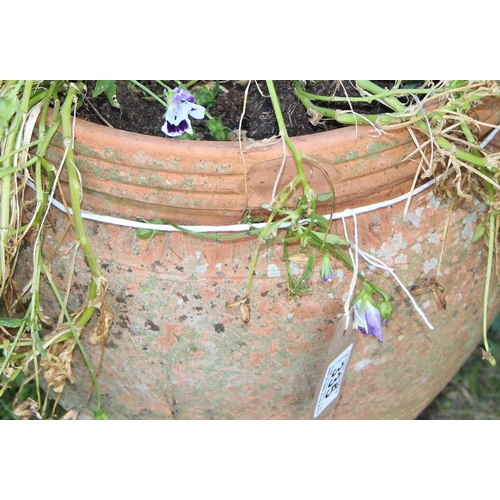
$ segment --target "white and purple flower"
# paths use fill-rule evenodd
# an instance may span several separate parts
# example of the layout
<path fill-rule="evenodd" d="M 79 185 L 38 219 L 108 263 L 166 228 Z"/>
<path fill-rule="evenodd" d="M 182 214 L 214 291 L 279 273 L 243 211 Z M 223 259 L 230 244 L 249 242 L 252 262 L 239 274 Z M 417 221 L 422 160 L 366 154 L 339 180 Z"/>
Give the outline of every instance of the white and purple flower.
<path fill-rule="evenodd" d="M 358 329 L 365 335 L 375 336 L 381 343 L 383 342 L 382 329 L 382 317 L 378 308 L 372 304 L 369 300 L 364 301 L 359 299 L 354 305 L 354 314 L 353 327 Z"/>
<path fill-rule="evenodd" d="M 330 282 L 332 281 L 334 277 L 333 270 L 332 270 L 330 257 L 328 253 L 325 253 L 323 256 L 322 264 L 321 268 L 320 273 L 321 278 L 326 282 Z"/>
<path fill-rule="evenodd" d="M 177 87 L 172 90 L 170 103 L 165 114 L 165 122 L 161 129 L 168 137 L 175 137 L 186 133 L 191 135 L 193 132 L 189 116 L 198 119 L 202 119 L 205 114 L 205 107 L 195 104 L 195 98 L 187 91 L 181 88 Z"/>

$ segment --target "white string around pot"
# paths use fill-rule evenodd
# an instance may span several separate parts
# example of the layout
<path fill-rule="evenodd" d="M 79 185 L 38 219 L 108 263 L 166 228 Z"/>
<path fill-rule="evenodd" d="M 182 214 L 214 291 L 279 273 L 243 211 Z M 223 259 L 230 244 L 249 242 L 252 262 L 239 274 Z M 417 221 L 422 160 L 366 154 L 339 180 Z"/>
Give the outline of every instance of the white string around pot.
<path fill-rule="evenodd" d="M 415 189 L 398 197 L 380 202 L 332 214 L 324 215 L 326 219 L 338 220 L 350 216 L 370 212 L 402 202 L 434 185 L 441 176 L 440 175 Z M 82 218 L 99 222 L 121 226 L 148 229 L 165 232 L 177 232 L 181 230 L 167 224 L 154 224 L 108 216 L 96 214 L 91 212 L 82 210 L 81 213 Z M 245 232 L 253 228 L 258 229 L 265 227 L 267 223 L 257 223 L 252 225 L 244 224 L 238 224 L 218 226 L 178 226 L 184 229 L 195 232 L 205 233 L 222 232 Z M 65 206 L 50 195 L 49 202 L 61 211 L 67 213 Z M 499 129 L 494 129 L 480 145 L 483 149 L 495 136 Z M 290 226 L 290 222 L 285 222 L 279 228 L 285 228 Z M 31 181 L 27 181 L 27 185 L 35 190 L 35 186 Z M 305 219 L 299 222 L 304 224 L 308 223 L 309 219 Z M 71 208 L 69 208 L 70 214 L 72 214 Z"/>

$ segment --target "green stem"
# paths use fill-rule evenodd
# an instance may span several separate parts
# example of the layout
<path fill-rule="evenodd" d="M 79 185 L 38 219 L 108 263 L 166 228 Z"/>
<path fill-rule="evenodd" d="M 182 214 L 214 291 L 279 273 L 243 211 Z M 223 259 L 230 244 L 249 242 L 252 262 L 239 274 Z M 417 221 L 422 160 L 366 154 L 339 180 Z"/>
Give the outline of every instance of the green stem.
<path fill-rule="evenodd" d="M 257 246 L 253 253 L 251 262 L 249 268 L 249 277 L 247 283 L 246 297 L 250 295 L 252 280 L 258 256 L 260 252 L 260 247 L 264 240 L 276 230 L 277 230 L 282 223 L 290 219 L 290 216 L 284 218 L 273 222 L 274 218 L 276 215 L 276 210 L 273 210 L 272 214 L 270 215 L 267 223 L 265 227 L 259 235 L 257 242 Z"/>
<path fill-rule="evenodd" d="M 493 256 L 495 233 L 495 215 L 491 214 L 489 216 L 489 232 L 488 255 L 487 270 L 483 303 L 483 340 L 486 351 L 486 358 L 490 363 L 491 365 L 496 366 L 496 359 L 491 355 L 487 337 L 488 321 L 487 323 L 488 303 L 489 291 L 492 267 L 493 265 Z"/>
<path fill-rule="evenodd" d="M 277 200 L 272 208 L 272 212 L 268 218 L 266 225 L 261 231 L 257 240 L 257 244 L 252 257 L 247 284 L 246 296 L 248 297 L 250 294 L 253 275 L 258 255 L 260 252 L 260 247 L 263 241 L 268 238 L 273 231 L 277 230 L 284 221 L 289 220 L 292 216 L 290 215 L 285 218 L 275 222 L 274 220 L 278 212 L 286 202 L 291 193 L 292 193 L 300 182 L 298 175 L 293 181 L 286 186 L 282 190 L 277 196 Z"/>
<path fill-rule="evenodd" d="M 0 375 L 2 375 L 13 354 L 13 353 L 17 346 L 22 334 L 25 332 L 25 327 L 28 320 L 28 312 L 23 319 L 22 323 L 19 327 L 15 338 L 10 345 L 10 348 L 4 359 L 2 364 L 0 367 Z"/>
<path fill-rule="evenodd" d="M 163 105 L 163 106 L 168 107 L 167 103 L 145 86 L 143 85 L 139 82 L 135 80 L 130 80 L 131 82 L 140 88 L 152 97 Z M 165 88 L 169 88 L 166 86 L 165 84 Z"/>
<path fill-rule="evenodd" d="M 96 376 L 89 358 L 77 333 L 75 326 L 72 321 L 65 304 L 57 288 L 47 267 L 42 263 L 42 268 L 61 308 L 67 321 L 73 336 L 81 352 L 87 366 L 87 368 L 90 374 L 96 391 L 97 405 L 97 412 L 101 411 L 101 401 L 99 388 Z"/>
<path fill-rule="evenodd" d="M 373 101 L 388 97 L 401 96 L 407 96 L 411 93 L 418 94 L 429 94 L 432 89 L 425 89 L 421 88 L 417 89 L 395 89 L 364 97 L 352 97 L 330 96 L 325 96 L 313 94 L 305 91 L 300 86 L 296 91 L 297 95 L 301 95 L 307 98 L 319 101 L 330 102 L 355 102 L 372 103 Z"/>
<path fill-rule="evenodd" d="M 54 179 L 53 166 L 46 161 L 44 157 L 52 138 L 56 132 L 62 120 L 58 119 L 50 126 L 48 132 L 46 130 L 46 121 L 48 108 L 52 97 L 57 98 L 57 86 L 55 82 L 52 82 L 47 93 L 43 108 L 41 117 L 38 128 L 39 142 L 35 158 L 36 160 L 36 171 L 35 169 L 36 181 L 37 209 L 32 221 L 31 226 L 36 226 L 42 219 L 44 213 L 47 206 L 49 195 L 51 191 Z M 46 182 L 44 188 L 42 180 L 42 166 L 46 172 Z"/>
<path fill-rule="evenodd" d="M 1 198 L 0 205 L 0 290 L 3 290 L 7 279 L 6 250 L 8 243 L 8 230 L 10 222 L 10 212 L 11 194 L 12 174 L 7 174 L 0 177 L 0 194 Z M 18 132 L 23 122 L 23 118 L 29 110 L 28 105 L 33 81 L 26 81 L 24 87 L 20 107 L 20 113 L 16 113 L 11 121 L 11 126 L 2 146 L 2 157 L 1 164 L 3 172 L 10 171 L 13 167 L 13 155 L 9 154 L 17 148 L 15 148 Z M 14 91 L 19 91 L 20 87 L 19 81 Z"/>
<path fill-rule="evenodd" d="M 401 120 L 401 116 L 388 113 L 378 115 L 374 114 L 363 115 L 350 112 L 343 111 L 336 109 L 324 108 L 313 103 L 307 96 L 302 93 L 297 92 L 298 87 L 298 83 L 296 83 L 296 90 L 297 96 L 307 110 L 311 109 L 326 117 L 331 118 L 343 125 L 350 125 L 389 124 L 393 122 Z"/>
<path fill-rule="evenodd" d="M 185 86 L 187 90 L 188 89 L 192 86 L 196 84 L 199 80 L 192 80 L 187 83 L 183 85 Z"/>
<path fill-rule="evenodd" d="M 64 143 L 66 158 L 65 163 L 67 172 L 71 206 L 73 213 L 73 222 L 77 241 L 80 244 L 93 278 L 90 284 L 88 299 L 90 302 L 96 298 L 98 293 L 97 284 L 102 275 L 98 264 L 96 260 L 86 234 L 81 214 L 80 195 L 82 189 L 75 163 L 72 142 L 71 112 L 74 100 L 75 102 L 77 95 L 81 90 L 77 86 L 71 85 L 61 110 L 63 145 Z M 83 313 L 77 323 L 77 328 L 82 328 L 91 318 L 95 310 L 95 306 L 89 306 Z"/>
<path fill-rule="evenodd" d="M 478 167 L 487 167 L 487 157 L 479 157 L 471 153 L 469 153 L 458 148 L 451 143 L 443 137 L 439 137 L 436 142 L 442 149 L 449 151 L 453 150 L 455 147 L 455 154 L 456 158 L 460 160 L 465 162 L 470 163 Z M 420 121 L 414 124 L 415 126 L 428 133 L 428 129 L 426 123 Z"/>
<path fill-rule="evenodd" d="M 391 95 L 386 96 L 379 99 L 390 108 L 397 112 L 401 113 L 407 110 L 406 106 L 400 102 L 397 98 Z M 372 82 L 368 80 L 356 80 L 356 84 L 363 89 L 369 92 L 373 95 L 384 94 L 385 90 L 380 87 Z"/>
<path fill-rule="evenodd" d="M 314 109 L 324 116 L 332 117 L 340 123 L 347 124 L 367 124 L 369 119 L 373 123 L 387 124 L 403 118 L 400 114 L 396 115 L 390 113 L 378 115 L 370 115 L 360 116 L 344 113 L 339 115 L 338 110 L 332 110 L 316 106 L 308 99 L 298 94 L 305 107 Z M 457 147 L 443 137 L 439 137 L 436 142 L 441 148 L 447 151 L 455 150 L 455 154 L 456 158 L 464 162 L 469 163 L 478 167 L 483 167 L 487 169 L 487 165 L 488 161 L 486 157 L 481 157 L 476 154 L 467 152 Z M 407 107 L 394 97 L 390 96 L 381 99 L 385 104 L 398 113 L 404 113 Z M 383 89 L 369 81 L 362 80 L 358 80 L 357 83 L 360 87 L 370 92 L 375 95 L 379 95 L 385 93 Z M 413 124 L 413 125 L 427 134 L 429 133 L 427 122 L 423 119 Z"/>
<path fill-rule="evenodd" d="M 278 124 L 280 135 L 285 142 L 292 153 L 296 163 L 297 175 L 304 190 L 307 199 L 310 201 L 314 198 L 314 192 L 310 187 L 304 172 L 301 153 L 296 149 L 288 135 L 286 127 L 281 110 L 278 97 L 272 80 L 266 80 L 266 81 L 274 111 Z"/>
<path fill-rule="evenodd" d="M 478 157 L 477 154 L 469 153 L 459 148 L 457 148 L 444 137 L 440 137 L 435 141 L 441 148 L 447 151 L 452 151 L 455 147 L 455 155 L 457 159 L 474 165 L 478 167 L 487 167 L 487 157 Z M 382 98 L 383 102 L 397 112 L 403 114 L 407 107 L 393 97 Z M 362 80 L 358 80 L 357 83 L 360 87 L 374 94 L 380 93 L 383 89 L 369 81 Z M 422 119 L 413 125 L 425 133 L 429 134 L 427 122 Z M 457 85 L 461 85 L 461 81 L 455 84 Z"/>
<path fill-rule="evenodd" d="M 326 233 L 324 238 L 319 237 L 312 232 L 311 235 L 312 240 L 318 249 L 324 246 L 324 248 L 330 252 L 333 256 L 347 267 L 350 271 L 354 271 L 354 265 L 349 254 L 344 249 L 338 245 L 334 245 L 329 243 L 325 243 Z M 364 282 L 371 285 L 378 292 L 385 297 L 388 297 L 384 292 L 365 277 L 362 273 L 358 271 L 357 277 Z M 328 222 L 323 216 L 317 216 L 316 221 L 317 225 L 321 227 L 325 231 L 328 229 Z"/>
<path fill-rule="evenodd" d="M 81 246 L 94 279 L 98 278 L 102 276 L 100 269 L 94 255 L 86 234 L 81 213 L 80 197 L 81 189 L 81 185 L 75 163 L 72 145 L 72 137 L 71 114 L 74 99 L 80 91 L 77 87 L 72 85 L 69 90 L 61 110 L 62 118 L 62 131 L 63 143 L 65 148 L 66 158 L 65 162 L 68 178 L 71 206 L 73 213 L 74 226 L 77 240 Z"/>
<path fill-rule="evenodd" d="M 169 225 L 177 229 L 181 232 L 191 235 L 206 238 L 218 240 L 230 240 L 237 239 L 249 236 L 249 235 L 258 234 L 262 231 L 262 229 L 249 227 L 251 228 L 248 231 L 226 235 L 200 232 L 189 230 L 166 220 L 162 222 L 166 225 Z"/>
<path fill-rule="evenodd" d="M 30 103 L 31 92 L 32 90 L 33 84 L 33 80 L 26 80 L 24 85 L 24 89 L 22 98 L 21 103 L 21 111 L 23 114 L 27 114 L 31 108 Z"/>

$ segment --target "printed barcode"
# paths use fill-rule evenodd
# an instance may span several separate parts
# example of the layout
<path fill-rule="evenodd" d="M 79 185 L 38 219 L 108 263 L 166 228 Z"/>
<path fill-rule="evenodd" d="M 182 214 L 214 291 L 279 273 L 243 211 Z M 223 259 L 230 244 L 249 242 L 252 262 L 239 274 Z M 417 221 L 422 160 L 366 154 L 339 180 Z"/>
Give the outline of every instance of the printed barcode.
<path fill-rule="evenodd" d="M 314 415 L 316 419 L 330 403 L 333 402 L 339 393 L 342 381 L 353 345 L 351 344 L 329 365 L 323 381 L 320 394 L 317 403 Z"/>

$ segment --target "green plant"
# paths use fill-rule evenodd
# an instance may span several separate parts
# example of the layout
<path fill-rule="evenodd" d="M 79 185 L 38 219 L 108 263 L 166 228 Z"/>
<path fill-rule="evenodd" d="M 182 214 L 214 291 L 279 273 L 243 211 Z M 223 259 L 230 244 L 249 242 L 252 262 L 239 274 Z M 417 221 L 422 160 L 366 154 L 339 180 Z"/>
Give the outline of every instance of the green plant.
<path fill-rule="evenodd" d="M 488 152 L 478 143 L 477 134 L 481 125 L 467 114 L 478 102 L 487 97 L 500 95 L 496 81 L 424 81 L 408 84 L 398 80 L 391 89 L 382 89 L 371 81 L 359 80 L 355 83 L 361 97 L 323 96 L 304 91 L 305 81 L 294 81 L 296 96 L 316 121 L 326 117 L 345 125 L 371 126 L 380 134 L 403 127 L 409 130 L 415 142 L 415 155 L 420 153 L 421 159 L 414 179 L 436 176 L 439 188 L 449 197 L 471 199 L 471 193 L 478 194 L 489 211 L 488 220 L 480 225 L 473 241 L 479 240 L 483 236 L 488 248 L 487 276 L 484 295 L 483 328 L 483 358 L 496 365 L 487 338 L 487 299 L 489 295 L 494 250 L 496 244 L 499 211 L 495 209 L 499 195 L 497 179 L 500 170 L 497 156 Z M 316 200 L 332 199 L 330 216 L 334 211 L 335 187 L 321 165 L 298 151 L 288 135 L 273 81 L 266 82 L 279 128 L 279 136 L 284 148 L 289 148 L 295 161 L 296 177 L 277 194 L 276 189 L 281 170 L 276 181 L 272 199 L 265 207 L 270 213 L 265 223 L 251 226 L 257 240 L 250 266 L 249 276 L 245 294 L 228 301 L 226 307 L 238 307 L 243 321 L 248 322 L 250 318 L 251 286 L 253 273 L 262 243 L 271 241 L 283 244 L 289 296 L 294 297 L 306 292 L 306 283 L 312 272 L 314 262 L 313 249 L 320 254 L 325 262 L 332 257 L 354 272 L 354 282 L 357 277 L 364 283 L 364 287 L 350 305 L 371 303 L 381 314 L 376 318 L 379 323 L 392 317 L 393 308 L 390 298 L 385 292 L 369 281 L 358 271 L 352 251 L 368 260 L 370 257 L 345 239 L 330 233 L 331 218 L 316 214 Z M 349 103 L 381 101 L 388 108 L 388 112 L 376 115 L 361 115 L 352 110 L 340 110 L 317 105 L 314 101 L 332 103 L 345 102 Z M 323 171 L 329 191 L 318 195 L 311 189 L 303 165 L 304 161 Z M 306 267 L 298 280 L 291 274 L 291 263 L 299 259 Z M 444 293 L 440 290 L 438 269 L 433 292 L 444 301 Z M 300 249 L 288 254 L 288 244 L 300 241 Z M 470 180 L 466 189 L 462 189 L 460 181 L 465 174 Z M 413 130 L 429 138 L 421 144 Z M 278 229 L 286 228 L 284 237 L 278 237 Z M 413 301 L 414 306 L 428 324 L 423 313 Z M 378 302 L 373 298 L 373 294 L 380 295 Z M 321 277 L 329 279 L 325 270 Z M 403 104 L 402 99 L 406 99 L 409 104 Z M 451 188 L 446 184 L 451 178 Z M 366 327 L 359 327 L 366 334 Z M 382 325 L 373 329 L 378 332 Z"/>
<path fill-rule="evenodd" d="M 0 209 L 0 289 L 7 317 L 1 322 L 1 343 L 3 354 L 0 358 L 1 396 L 20 374 L 31 369 L 34 374 L 37 395 L 35 409 L 41 407 L 41 396 L 39 374 L 43 372 L 49 387 L 57 393 L 62 391 L 67 379 L 72 380 L 71 364 L 73 350 L 77 347 L 81 350 L 93 380 L 97 400 L 95 410 L 96 419 L 104 417 L 97 380 L 79 337 L 97 308 L 102 312 L 99 329 L 94 335 L 97 341 L 104 342 L 109 328 L 111 313 L 106 306 L 107 283 L 99 268 L 85 233 L 80 208 L 81 183 L 74 160 L 72 116 L 81 99 L 84 88 L 81 83 L 66 81 L 0 81 L 0 109 L 4 109 L 1 128 L 0 177 L 2 198 Z M 92 275 L 86 305 L 80 310 L 70 314 L 66 307 L 66 302 L 51 278 L 49 258 L 42 256 L 42 246 L 50 203 L 58 184 L 62 169 L 66 170 L 70 190 L 71 223 L 75 232 L 75 241 L 84 254 Z M 31 270 L 32 276 L 28 288 L 21 291 L 17 289 L 14 277 L 20 245 L 34 233 Z M 55 327 L 44 315 L 40 307 L 41 282 L 44 278 L 48 282 L 61 309 L 61 319 Z M 52 137 L 61 126 L 65 150 L 63 160 L 57 167 L 46 160 L 45 155 Z M 30 182 L 35 187 L 36 199 L 30 202 L 23 191 Z M 33 140 L 33 131 L 38 117 L 38 138 Z M 48 106 L 53 106 L 52 121 L 48 119 Z M 42 336 L 44 326 L 52 330 Z"/>
<path fill-rule="evenodd" d="M 416 152 L 421 152 L 422 158 L 416 176 L 421 174 L 423 178 L 437 175 L 438 166 L 444 167 L 444 172 L 439 178 L 439 185 L 450 196 L 471 199 L 471 192 L 478 194 L 489 211 L 486 221 L 479 225 L 472 241 L 477 241 L 483 236 L 488 248 L 487 276 L 484 295 L 483 328 L 483 358 L 495 366 L 496 362 L 489 346 L 487 334 L 487 301 L 489 294 L 494 252 L 498 236 L 498 212 L 495 208 L 499 199 L 499 186 L 497 182 L 500 166 L 496 155 L 487 152 L 480 145 L 470 125 L 481 125 L 466 114 L 482 99 L 489 96 L 500 96 L 496 82 L 458 80 L 434 82 L 418 82 L 417 86 L 407 85 L 402 81 L 397 81 L 391 89 L 382 89 L 368 80 L 357 80 L 356 85 L 360 94 L 359 98 L 336 96 L 319 96 L 305 92 L 300 81 L 295 82 L 297 96 L 311 114 L 332 118 L 343 124 L 368 124 L 381 131 L 410 126 L 430 138 L 423 144 L 419 144 L 416 136 L 412 133 L 417 147 Z M 375 100 L 383 102 L 392 112 L 376 115 L 362 116 L 351 111 L 337 111 L 317 105 L 313 101 L 334 102 L 371 102 Z M 470 180 L 467 190 L 462 190 L 460 181 L 464 173 Z M 413 97 L 414 104 L 410 106 L 403 104 L 398 98 Z M 426 111 L 424 106 L 438 101 L 437 108 Z M 454 177 L 451 189 L 444 186 L 448 177 Z M 424 148 L 430 149 L 430 160 L 425 155 Z M 422 167 L 424 161 L 428 168 Z"/>
<path fill-rule="evenodd" d="M 0 289 L 3 300 L 3 316 L 0 320 L 0 343 L 3 353 L 0 359 L 0 397 L 13 385 L 17 378 L 30 370 L 34 377 L 36 397 L 28 411 L 38 411 L 42 404 L 39 374 L 43 373 L 49 388 L 60 394 L 67 380 L 72 380 L 71 364 L 74 348 L 80 349 L 92 378 L 96 396 L 95 418 L 107 418 L 101 403 L 96 371 L 91 365 L 80 340 L 84 328 L 99 309 L 98 325 L 91 338 L 103 348 L 113 316 L 106 304 L 107 281 L 99 267 L 85 232 L 80 206 L 82 184 L 74 159 L 72 118 L 86 91 L 82 83 L 69 81 L 28 81 L 0 81 Z M 495 81 L 424 81 L 409 85 L 399 80 L 389 89 L 380 88 L 371 81 L 357 80 L 358 97 L 318 95 L 307 91 L 306 82 L 294 81 L 297 98 L 316 122 L 328 117 L 344 124 L 372 127 L 379 134 L 403 127 L 409 130 L 415 142 L 415 153 L 421 157 L 414 177 L 436 177 L 438 189 L 448 197 L 471 199 L 473 194 L 479 195 L 486 213 L 475 234 L 474 242 L 484 241 L 488 247 L 487 277 L 485 290 L 483 336 L 484 343 L 483 358 L 495 365 L 487 335 L 487 304 L 498 232 L 498 177 L 500 170 L 497 156 L 487 152 L 478 142 L 478 122 L 467 114 L 483 98 L 500 95 Z M 169 222 L 156 220 L 136 232 L 138 237 L 152 239 L 164 223 L 190 234 L 219 239 L 255 236 L 255 247 L 252 254 L 247 285 L 244 293 L 228 300 L 225 306 L 238 308 L 243 322 L 250 322 L 252 277 L 262 247 L 270 243 L 281 244 L 287 273 L 287 298 L 295 298 L 307 292 L 307 282 L 313 271 L 317 256 L 322 260 L 321 276 L 325 282 L 331 280 L 331 261 L 341 262 L 353 275 L 346 311 L 353 305 L 356 311 L 356 324 L 363 333 L 382 339 L 382 322 L 391 319 L 393 308 L 390 296 L 365 277 L 359 268 L 359 258 L 384 269 L 384 264 L 370 256 L 344 235 L 331 234 L 331 222 L 335 207 L 335 186 L 320 163 L 299 151 L 288 134 L 273 80 L 266 82 L 279 130 L 279 139 L 283 146 L 283 167 L 287 149 L 292 153 L 296 169 L 294 179 L 278 192 L 280 171 L 274 185 L 272 197 L 263 207 L 269 214 L 259 223 L 247 211 L 244 222 L 250 227 L 230 236 L 192 231 Z M 63 169 L 69 181 L 70 225 L 74 231 L 75 251 L 83 251 L 91 276 L 86 304 L 78 311 L 69 311 L 67 307 L 71 286 L 64 292 L 58 289 L 51 277 L 50 258 L 42 252 L 47 216 Z M 198 82 L 175 82 L 176 88 L 157 82 L 165 90 L 160 97 L 140 81 L 132 80 L 133 85 L 166 108 L 164 132 L 171 137 L 195 138 L 189 118 L 202 119 L 214 138 L 226 141 L 228 129 L 207 111 L 217 99 L 219 84 L 211 90 L 203 84 L 194 96 L 187 90 Z M 32 248 L 31 279 L 26 290 L 18 290 L 14 279 L 20 247 L 30 239 Z M 337 110 L 330 105 L 341 102 L 381 101 L 389 111 L 380 114 L 362 115 L 352 110 Z M 59 322 L 53 326 L 40 308 L 41 282 L 48 284 L 61 311 Z M 64 143 L 64 156 L 60 165 L 53 165 L 46 158 L 46 149 L 60 126 Z M 306 166 L 321 171 L 325 177 L 325 189 L 317 194 L 310 186 Z M 99 81 L 94 94 L 105 93 L 113 106 L 118 106 L 114 81 Z M 330 214 L 318 214 L 318 201 L 330 201 Z M 438 269 L 433 290 L 441 300 Z M 34 186 L 35 197 L 32 201 L 25 193 L 26 186 Z M 304 267 L 297 278 L 291 269 L 298 264 Z M 356 296 L 355 289 L 358 278 L 362 285 Z M 460 181 L 464 176 L 469 180 L 465 188 Z M 425 321 L 425 314 L 412 302 Z M 49 107 L 53 108 L 52 119 L 48 118 Z M 36 138 L 32 135 L 37 121 Z"/>

